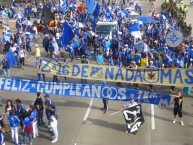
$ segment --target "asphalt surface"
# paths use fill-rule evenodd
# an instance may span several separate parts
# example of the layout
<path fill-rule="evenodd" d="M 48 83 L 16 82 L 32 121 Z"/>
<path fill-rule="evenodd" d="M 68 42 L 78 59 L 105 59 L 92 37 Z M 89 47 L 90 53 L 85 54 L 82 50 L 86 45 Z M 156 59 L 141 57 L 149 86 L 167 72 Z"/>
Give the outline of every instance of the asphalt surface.
<path fill-rule="evenodd" d="M 142 105 L 145 122 L 141 127 L 138 133 L 135 135 L 125 133 L 126 125 L 122 113 L 117 113 L 116 115 L 110 116 L 110 114 L 120 110 L 124 102 L 118 101 L 109 101 L 109 110 L 106 115 L 100 109 L 103 105 L 102 100 L 96 99 L 88 99 L 84 98 L 51 96 L 51 98 L 56 105 L 60 116 L 58 121 L 59 139 L 56 145 L 193 145 L 193 125 L 192 121 L 193 117 L 193 99 L 191 95 L 184 98 L 183 111 L 184 116 L 183 118 L 185 126 L 181 126 L 178 118 L 178 123 L 174 124 L 172 122 L 173 118 L 172 107 L 163 108 L 163 107 L 147 105 Z M 24 69 L 18 68 L 11 68 L 11 75 L 15 77 L 19 77 L 31 79 L 37 79 L 35 65 L 35 57 L 29 53 L 26 58 L 26 62 Z M 0 96 L 4 104 L 7 99 L 15 100 L 16 98 L 20 98 L 26 107 L 36 98 L 35 94 L 1 91 Z M 33 145 L 41 145 L 50 144 L 51 138 L 47 128 L 43 127 L 39 127 L 40 134 L 40 138 L 34 140 Z M 138 1 L 143 6 L 144 14 L 148 13 L 152 6 L 146 1 Z M 169 93 L 169 87 L 156 87 L 153 91 L 161 93 Z M 193 8 L 189 8 L 189 12 L 187 15 L 187 21 L 193 25 L 193 20 L 191 16 L 193 11 Z M 160 10 L 160 5 L 162 0 L 156 1 L 155 8 L 156 12 Z M 7 137 L 6 145 L 9 145 L 13 144 L 10 139 L 10 133 Z M 38 36 L 37 42 L 39 46 L 42 46 L 42 39 Z M 86 120 L 84 120 L 90 104 L 91 108 Z M 80 80 L 71 79 L 66 81 L 80 82 Z M 140 86 L 140 89 L 147 90 L 147 86 Z M 4 107 L 0 107 L 0 113 L 4 112 Z M 46 77 L 46 80 L 52 80 L 52 77 Z M 46 55 L 42 48 L 42 56 Z M 63 78 L 59 78 L 61 82 L 65 80 Z M 80 63 L 77 59 L 74 63 Z M 92 59 L 90 63 L 95 63 Z M 98 82 L 91 81 L 91 83 L 96 83 Z M 32 48 L 34 51 L 34 42 Z M 189 0 L 185 0 L 186 4 Z M 2 74 L 2 70 L 0 70 L 0 74 Z M 47 122 L 46 118 L 44 122 Z M 22 140 L 21 134 L 20 137 Z"/>

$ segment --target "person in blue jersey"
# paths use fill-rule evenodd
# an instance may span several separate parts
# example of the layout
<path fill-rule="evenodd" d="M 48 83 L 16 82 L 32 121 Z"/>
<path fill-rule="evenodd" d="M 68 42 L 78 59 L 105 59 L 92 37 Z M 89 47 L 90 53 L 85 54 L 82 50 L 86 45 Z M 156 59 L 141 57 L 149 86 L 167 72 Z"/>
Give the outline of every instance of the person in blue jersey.
<path fill-rule="evenodd" d="M 44 104 L 45 112 L 48 122 L 48 125 L 50 125 L 50 121 L 49 123 L 50 117 L 50 112 L 49 108 L 52 103 L 52 99 L 51 101 L 49 94 L 45 94 L 44 96 L 45 100 Z"/>
<path fill-rule="evenodd" d="M 103 53 L 101 52 L 100 51 L 96 58 L 97 62 L 97 64 L 102 65 L 103 65 L 104 59 Z"/>
<path fill-rule="evenodd" d="M 31 120 L 28 116 L 30 115 L 28 114 L 27 114 L 24 120 L 23 136 L 23 144 L 21 145 L 26 145 L 27 143 L 27 139 L 26 139 L 28 135 L 29 138 L 29 142 L 28 140 L 29 145 L 32 145 L 32 140 L 33 128 Z"/>
<path fill-rule="evenodd" d="M 34 105 L 30 105 L 29 108 L 29 115 L 30 113 L 29 117 L 32 123 L 33 131 L 33 139 L 40 137 L 39 136 L 38 126 L 37 121 L 38 113 Z"/>
<path fill-rule="evenodd" d="M 26 48 L 28 53 L 31 53 L 32 52 L 31 47 L 31 40 L 29 36 L 27 34 L 26 41 Z"/>
<path fill-rule="evenodd" d="M 9 60 L 6 58 L 4 58 L 2 62 L 2 66 L 3 72 L 5 77 L 10 77 L 10 69 Z"/>
<path fill-rule="evenodd" d="M 108 99 L 106 95 L 104 93 L 103 96 L 103 100 L 102 98 L 103 102 L 103 105 L 104 107 L 100 109 L 104 110 L 104 112 L 105 114 L 108 110 Z M 107 85 L 106 80 L 104 80 L 101 82 L 102 88 L 103 88 Z"/>
<path fill-rule="evenodd" d="M 187 67 L 189 68 L 191 64 L 193 67 L 193 45 L 192 45 L 190 50 L 189 51 L 189 62 Z"/>
<path fill-rule="evenodd" d="M 48 34 L 46 34 L 44 39 L 43 40 L 43 46 L 48 56 L 49 41 L 50 43 L 49 37 L 48 39 Z"/>
<path fill-rule="evenodd" d="M 18 127 L 21 121 L 20 120 L 17 116 L 16 116 L 14 111 L 11 111 L 9 117 L 8 117 L 10 129 L 11 131 L 11 137 L 13 142 L 17 145 L 19 144 L 18 129 Z"/>
<path fill-rule="evenodd" d="M 114 66 L 114 64 L 113 57 L 111 55 L 108 61 L 109 66 Z"/>
<path fill-rule="evenodd" d="M 39 73 L 40 68 L 41 64 L 41 59 L 42 58 L 38 57 L 36 59 L 36 67 L 38 79 L 38 81 L 41 81 L 41 74 L 44 82 L 45 80 L 45 74 L 43 74 Z"/>
<path fill-rule="evenodd" d="M 16 101 L 16 113 L 15 113 L 18 118 L 19 118 L 20 122 L 19 122 L 22 129 L 23 127 L 23 122 L 24 116 L 26 113 L 26 109 L 25 109 L 23 104 L 22 103 L 20 99 L 16 99 L 15 103 Z"/>
<path fill-rule="evenodd" d="M 150 61 L 148 66 L 146 66 L 146 68 L 151 69 L 155 69 L 156 68 L 153 63 L 153 61 Z M 153 85 L 150 84 L 149 87 L 151 92 L 153 92 Z"/>
<path fill-rule="evenodd" d="M 53 53 L 51 60 L 51 62 L 56 63 L 58 63 L 58 59 Z M 53 75 L 53 80 L 54 82 L 58 82 L 59 81 L 57 75 Z"/>

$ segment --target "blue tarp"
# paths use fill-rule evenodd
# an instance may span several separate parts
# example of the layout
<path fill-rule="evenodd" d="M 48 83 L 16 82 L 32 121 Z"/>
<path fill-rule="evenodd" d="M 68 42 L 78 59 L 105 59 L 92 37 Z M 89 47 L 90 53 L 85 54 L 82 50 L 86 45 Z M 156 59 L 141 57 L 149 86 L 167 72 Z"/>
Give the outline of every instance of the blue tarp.
<path fill-rule="evenodd" d="M 156 23 L 157 21 L 151 17 L 147 16 L 143 16 L 136 18 L 140 21 L 141 21 L 146 24 L 149 23 Z"/>

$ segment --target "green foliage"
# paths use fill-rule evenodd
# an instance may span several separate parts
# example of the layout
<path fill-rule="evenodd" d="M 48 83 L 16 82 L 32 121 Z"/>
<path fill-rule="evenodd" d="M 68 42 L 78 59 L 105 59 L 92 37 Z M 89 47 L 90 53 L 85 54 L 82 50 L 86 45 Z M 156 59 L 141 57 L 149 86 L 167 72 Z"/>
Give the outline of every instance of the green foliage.
<path fill-rule="evenodd" d="M 177 21 L 177 25 L 181 28 L 181 31 L 185 37 L 188 36 L 190 36 L 192 32 L 192 28 L 191 23 L 189 26 L 185 21 L 184 23 L 185 18 L 182 15 L 182 14 L 176 4 L 173 0 L 169 0 L 171 1 L 168 3 L 164 2 L 161 6 L 161 10 L 163 14 L 164 12 L 166 15 L 166 13 L 171 15 L 173 19 L 175 19 Z"/>

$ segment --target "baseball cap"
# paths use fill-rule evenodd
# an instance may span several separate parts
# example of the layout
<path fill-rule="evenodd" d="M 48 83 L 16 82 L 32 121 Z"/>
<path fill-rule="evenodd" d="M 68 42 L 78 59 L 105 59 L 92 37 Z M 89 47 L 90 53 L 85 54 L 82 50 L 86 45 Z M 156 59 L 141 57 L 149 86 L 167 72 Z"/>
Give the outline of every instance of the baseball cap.
<path fill-rule="evenodd" d="M 38 45 L 39 44 L 35 44 L 36 48 Z"/>
<path fill-rule="evenodd" d="M 134 100 L 134 96 L 132 96 L 131 95 L 130 100 Z"/>

